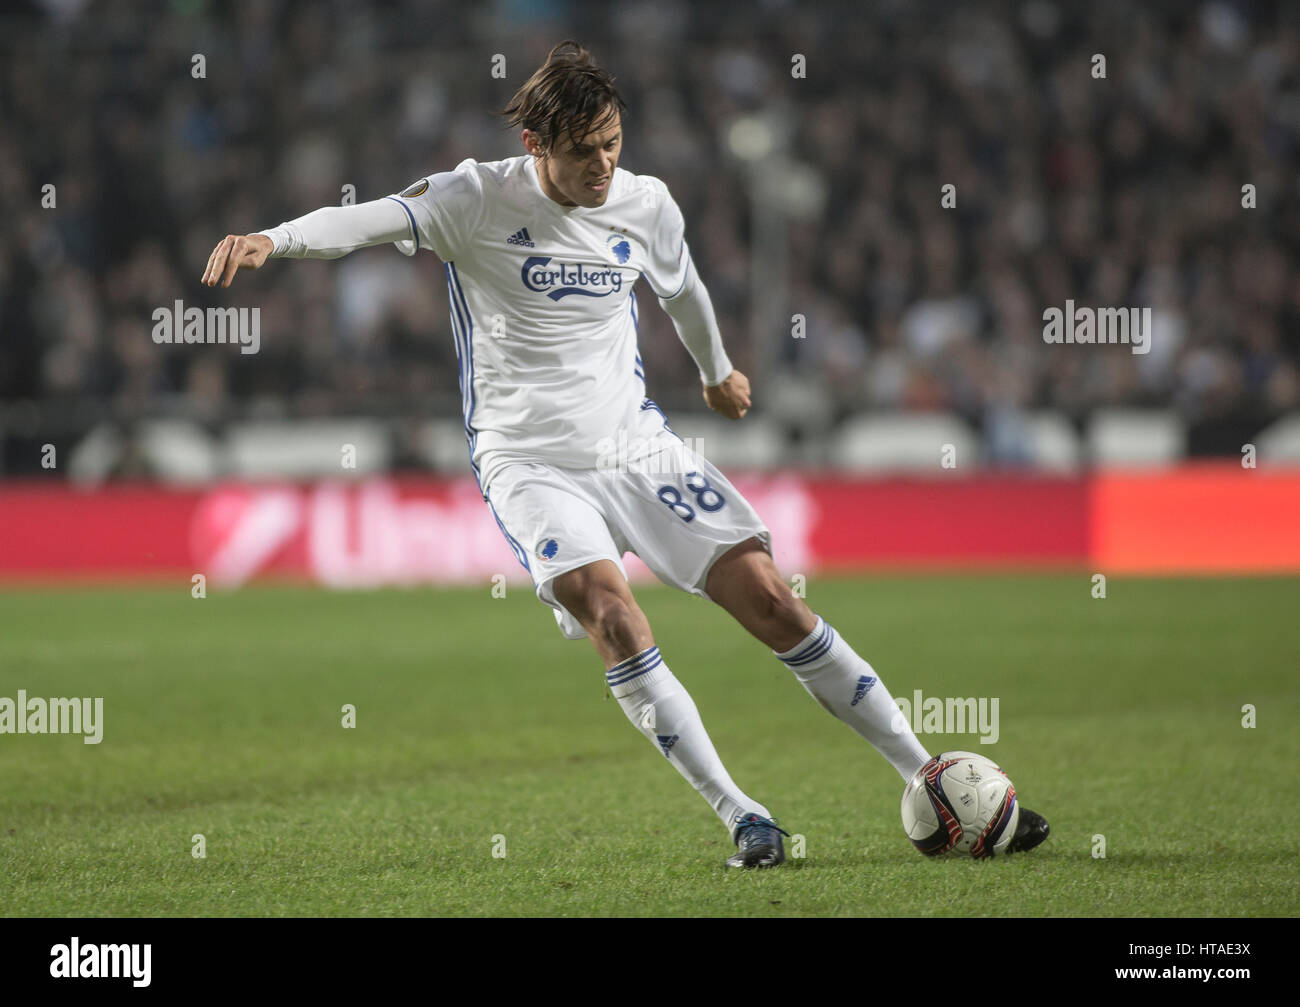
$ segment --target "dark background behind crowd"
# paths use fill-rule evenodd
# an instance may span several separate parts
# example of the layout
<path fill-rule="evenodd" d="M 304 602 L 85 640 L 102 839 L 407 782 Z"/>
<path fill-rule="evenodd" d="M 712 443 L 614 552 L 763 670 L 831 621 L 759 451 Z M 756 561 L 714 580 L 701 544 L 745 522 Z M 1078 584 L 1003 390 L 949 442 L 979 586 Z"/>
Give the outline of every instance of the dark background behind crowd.
<path fill-rule="evenodd" d="M 1239 2 L 807 3 L 702 4 L 663 0 L 636 3 L 260 2 L 6 3 L 0 37 L 0 475 L 39 473 L 35 442 L 72 443 L 96 425 L 180 414 L 210 426 L 253 417 L 378 416 L 402 422 L 460 413 L 443 269 L 429 252 L 408 260 L 389 245 L 330 262 L 275 262 L 215 292 L 198 283 L 211 248 L 226 233 L 255 231 L 341 201 L 345 184 L 364 202 L 470 157 L 485 161 L 521 153 L 518 137 L 493 116 L 559 39 L 577 36 L 612 73 L 629 105 L 622 168 L 663 177 L 685 213 L 688 239 L 737 367 L 756 366 L 751 288 L 752 222 L 744 165 L 728 151 L 727 127 L 743 113 L 781 108 L 795 124 L 788 155 L 813 167 L 828 196 L 818 217 L 791 223 L 788 277 L 792 310 L 807 316 L 807 338 L 783 339 L 754 385 L 759 406 L 774 384 L 806 390 L 832 426 L 861 411 L 953 412 L 985 432 L 996 415 L 1052 409 L 1081 425 L 1099 408 L 1127 406 L 1172 410 L 1188 425 L 1192 453 L 1235 453 L 1245 438 L 1300 404 L 1300 285 L 1297 281 L 1300 4 Z M 229 347 L 166 347 L 151 341 L 152 312 L 177 301 L 261 307 L 261 353 L 243 356 Z M 1045 345 L 1042 311 L 1070 300 L 1089 306 L 1151 306 L 1153 351 Z M 695 366 L 641 283 L 641 346 L 650 394 L 668 411 L 702 408 Z M 942 185 L 956 186 L 956 207 L 940 208 Z M 789 73 L 794 53 L 807 58 L 806 79 Z M 1092 77 L 1094 53 L 1106 56 L 1106 79 Z M 56 208 L 41 207 L 44 185 L 55 185 Z M 496 53 L 506 56 L 506 79 L 491 75 Z M 206 78 L 190 75 L 195 53 L 206 59 Z M 1242 208 L 1244 184 L 1255 186 L 1256 208 Z"/>

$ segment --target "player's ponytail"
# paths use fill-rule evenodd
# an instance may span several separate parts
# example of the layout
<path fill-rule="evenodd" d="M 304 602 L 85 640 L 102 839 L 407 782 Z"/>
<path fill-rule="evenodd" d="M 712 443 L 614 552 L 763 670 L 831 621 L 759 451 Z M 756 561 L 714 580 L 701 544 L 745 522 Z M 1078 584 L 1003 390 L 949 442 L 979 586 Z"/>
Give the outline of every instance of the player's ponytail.
<path fill-rule="evenodd" d="M 602 128 L 616 113 L 623 114 L 627 108 L 614 86 L 614 78 L 600 67 L 589 50 L 576 41 L 569 39 L 561 42 L 551 50 L 544 64 L 523 84 L 500 114 L 505 117 L 510 126 L 525 128 L 536 134 L 548 152 L 560 136 L 568 134 L 575 146 L 590 132 Z"/>

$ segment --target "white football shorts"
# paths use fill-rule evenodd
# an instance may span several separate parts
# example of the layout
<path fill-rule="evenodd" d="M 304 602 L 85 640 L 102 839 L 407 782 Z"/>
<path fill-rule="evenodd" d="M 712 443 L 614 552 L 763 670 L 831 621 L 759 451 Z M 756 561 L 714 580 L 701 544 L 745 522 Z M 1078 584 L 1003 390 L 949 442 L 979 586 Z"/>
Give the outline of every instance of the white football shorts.
<path fill-rule="evenodd" d="M 730 548 L 755 536 L 771 554 L 770 532 L 751 505 L 716 467 L 667 429 L 652 438 L 645 458 L 597 469 L 570 469 L 539 462 L 510 463 L 496 473 L 487 491 L 490 508 L 516 556 L 532 576 L 538 598 L 554 609 L 557 622 L 565 637 L 576 640 L 588 636 L 578 620 L 556 600 L 551 587 L 556 576 L 604 558 L 612 561 L 627 578 L 621 556 L 632 551 L 665 584 L 707 598 L 704 585 L 713 562 Z"/>

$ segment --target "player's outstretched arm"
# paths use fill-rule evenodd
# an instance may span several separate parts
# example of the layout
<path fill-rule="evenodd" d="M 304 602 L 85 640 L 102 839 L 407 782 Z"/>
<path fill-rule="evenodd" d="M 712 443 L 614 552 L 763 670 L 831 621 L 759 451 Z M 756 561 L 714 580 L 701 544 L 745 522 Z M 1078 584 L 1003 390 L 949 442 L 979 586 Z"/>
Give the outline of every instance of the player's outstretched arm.
<path fill-rule="evenodd" d="M 322 208 L 266 231 L 245 235 L 229 235 L 218 244 L 210 256 L 202 282 L 209 286 L 229 287 L 238 269 L 258 269 L 269 258 L 337 258 L 359 248 L 413 239 L 412 218 L 402 206 L 389 197 L 360 204 Z"/>

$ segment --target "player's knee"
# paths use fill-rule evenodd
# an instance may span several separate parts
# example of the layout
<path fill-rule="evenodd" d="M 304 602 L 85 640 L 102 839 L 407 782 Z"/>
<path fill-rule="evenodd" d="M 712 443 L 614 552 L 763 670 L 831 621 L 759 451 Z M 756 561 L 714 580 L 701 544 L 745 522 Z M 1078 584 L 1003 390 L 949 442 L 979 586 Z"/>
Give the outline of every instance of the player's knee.
<path fill-rule="evenodd" d="M 597 634 L 611 644 L 630 644 L 638 639 L 645 624 L 645 618 L 635 601 L 624 593 L 601 587 L 590 592 L 586 606 L 589 621 L 588 632 Z"/>
<path fill-rule="evenodd" d="M 761 578 L 756 586 L 755 604 L 761 616 L 774 630 L 799 630 L 806 621 L 806 606 L 773 571 L 771 574 Z"/>
<path fill-rule="evenodd" d="M 591 623 L 604 634 L 625 627 L 634 621 L 634 615 L 640 611 L 632 600 L 624 597 L 621 593 L 604 588 L 597 588 L 588 595 L 586 607 Z"/>

